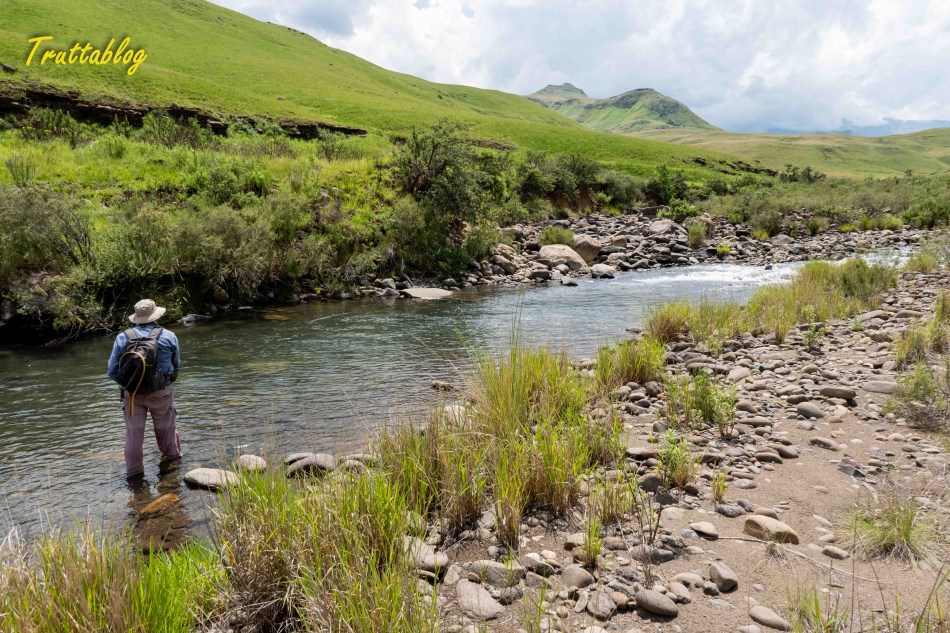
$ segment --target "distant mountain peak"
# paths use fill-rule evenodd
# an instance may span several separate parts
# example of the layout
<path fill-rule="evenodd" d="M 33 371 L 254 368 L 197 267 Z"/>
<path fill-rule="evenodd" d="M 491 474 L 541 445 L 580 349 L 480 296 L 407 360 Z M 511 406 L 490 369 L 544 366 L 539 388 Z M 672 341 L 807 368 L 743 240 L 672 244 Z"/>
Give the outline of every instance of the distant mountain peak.
<path fill-rule="evenodd" d="M 529 99 L 543 104 L 573 100 L 588 100 L 589 98 L 583 90 L 570 83 L 564 83 L 560 85 L 550 84 L 528 96 Z"/>
<path fill-rule="evenodd" d="M 591 99 L 580 89 L 570 83 L 550 85 L 528 96 L 531 100 L 563 114 L 589 127 L 601 131 L 625 134 L 647 130 L 680 128 L 713 130 L 717 129 L 694 113 L 682 103 L 651 88 L 639 88 L 605 99 Z"/>

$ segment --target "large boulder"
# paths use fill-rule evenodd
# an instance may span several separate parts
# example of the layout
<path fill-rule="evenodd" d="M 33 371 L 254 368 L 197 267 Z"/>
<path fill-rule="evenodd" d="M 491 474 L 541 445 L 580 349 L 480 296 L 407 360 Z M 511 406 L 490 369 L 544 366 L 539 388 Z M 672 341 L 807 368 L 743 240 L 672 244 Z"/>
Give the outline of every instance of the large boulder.
<path fill-rule="evenodd" d="M 592 237 L 587 235 L 575 235 L 572 246 L 573 250 L 585 260 L 588 264 L 594 260 L 599 256 L 601 248 L 601 243 Z"/>
<path fill-rule="evenodd" d="M 560 260 L 564 260 L 568 267 L 573 271 L 578 271 L 586 268 L 587 262 L 576 252 L 570 247 L 560 244 L 544 245 L 540 250 L 539 257 L 543 259 L 548 259 L 553 261 Z"/>

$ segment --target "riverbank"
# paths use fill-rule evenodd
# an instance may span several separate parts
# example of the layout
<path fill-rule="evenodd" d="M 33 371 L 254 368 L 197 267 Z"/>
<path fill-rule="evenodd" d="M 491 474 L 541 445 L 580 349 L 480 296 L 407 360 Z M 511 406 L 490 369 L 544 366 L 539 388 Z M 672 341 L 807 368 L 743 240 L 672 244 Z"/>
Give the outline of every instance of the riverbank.
<path fill-rule="evenodd" d="M 905 332 L 934 311 L 946 318 L 941 291 L 950 286 L 948 273 L 871 274 L 853 266 L 841 276 L 814 264 L 785 289 L 797 296 L 795 317 L 812 310 L 828 321 L 806 320 L 780 337 L 769 321 L 785 300 L 761 293 L 727 319 L 727 309 L 660 310 L 645 326 L 651 337 L 572 364 L 561 356 L 516 346 L 497 360 L 482 359 L 458 404 L 436 411 L 419 432 L 409 428 L 384 435 L 373 456 L 294 455 L 259 474 L 243 474 L 224 494 L 216 518 L 220 563 L 210 562 L 212 588 L 171 592 L 206 613 L 205 626 L 253 631 L 295 622 L 344 630 L 636 631 L 643 629 L 698 631 L 789 627 L 809 609 L 847 621 L 849 614 L 865 628 L 874 617 L 880 630 L 904 630 L 882 622 L 899 598 L 907 618 L 921 613 L 945 550 L 946 442 L 888 404 L 901 385 L 899 363 L 909 362 Z M 896 508 L 909 518 L 906 542 L 874 542 L 875 528 Z M 940 336 L 922 351 L 937 362 Z M 689 370 L 711 378 L 684 383 Z M 247 467 L 261 462 L 242 457 Z"/>

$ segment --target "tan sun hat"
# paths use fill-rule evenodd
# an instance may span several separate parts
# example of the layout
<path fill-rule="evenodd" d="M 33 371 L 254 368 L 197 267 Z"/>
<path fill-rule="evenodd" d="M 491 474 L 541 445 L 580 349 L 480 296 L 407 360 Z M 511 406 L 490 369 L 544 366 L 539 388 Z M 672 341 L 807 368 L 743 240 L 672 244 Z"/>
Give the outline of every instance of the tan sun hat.
<path fill-rule="evenodd" d="M 133 314 L 129 316 L 129 320 L 135 324 L 144 324 L 154 322 L 163 316 L 166 312 L 166 308 L 157 306 L 153 300 L 149 299 L 142 299 L 135 304 Z"/>

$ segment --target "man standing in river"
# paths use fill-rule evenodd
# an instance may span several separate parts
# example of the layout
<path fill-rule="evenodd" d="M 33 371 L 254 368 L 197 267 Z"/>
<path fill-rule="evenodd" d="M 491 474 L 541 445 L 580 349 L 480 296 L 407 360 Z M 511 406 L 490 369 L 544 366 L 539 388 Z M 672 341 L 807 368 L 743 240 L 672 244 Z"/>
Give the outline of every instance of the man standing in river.
<path fill-rule="evenodd" d="M 152 299 L 143 299 L 135 304 L 133 315 L 128 316 L 133 326 L 116 337 L 108 365 L 108 376 L 122 386 L 122 400 L 126 431 L 125 442 L 125 457 L 127 477 L 131 479 L 144 476 L 143 447 L 147 413 L 151 413 L 156 441 L 163 456 L 160 468 L 170 466 L 181 457 L 180 442 L 176 427 L 177 412 L 171 384 L 177 377 L 180 360 L 178 339 L 174 333 L 157 325 L 156 321 L 165 314 L 166 308 L 157 306 Z"/>

